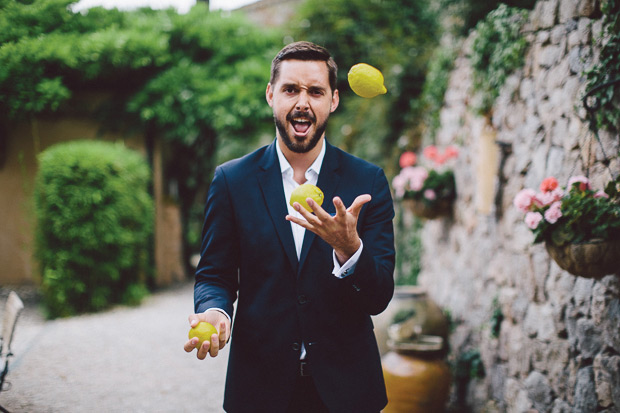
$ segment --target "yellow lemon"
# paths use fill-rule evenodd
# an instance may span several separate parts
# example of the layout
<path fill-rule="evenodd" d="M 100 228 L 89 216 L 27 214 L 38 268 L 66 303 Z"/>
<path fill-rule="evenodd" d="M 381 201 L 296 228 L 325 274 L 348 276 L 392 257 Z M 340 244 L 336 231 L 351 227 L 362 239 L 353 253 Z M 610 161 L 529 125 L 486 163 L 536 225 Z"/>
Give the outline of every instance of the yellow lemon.
<path fill-rule="evenodd" d="M 319 206 L 322 205 L 324 199 L 324 195 L 320 188 L 314 185 L 310 184 L 303 184 L 298 187 L 292 192 L 291 197 L 289 202 L 292 207 L 294 202 L 298 202 L 303 207 L 310 212 L 313 212 L 312 208 L 307 204 L 306 199 L 311 197 Z"/>
<path fill-rule="evenodd" d="M 199 341 L 196 345 L 196 349 L 199 349 L 203 342 L 211 339 L 212 334 L 218 334 L 217 329 L 211 324 L 207 322 L 199 322 L 195 327 L 191 328 L 189 332 L 188 337 L 190 339 L 194 337 L 198 337 Z"/>
<path fill-rule="evenodd" d="M 384 85 L 384 78 L 381 72 L 374 67 L 364 63 L 360 63 L 352 66 L 348 74 L 348 79 L 351 89 L 358 95 L 365 98 L 372 98 L 378 95 L 387 93 L 387 90 Z"/>

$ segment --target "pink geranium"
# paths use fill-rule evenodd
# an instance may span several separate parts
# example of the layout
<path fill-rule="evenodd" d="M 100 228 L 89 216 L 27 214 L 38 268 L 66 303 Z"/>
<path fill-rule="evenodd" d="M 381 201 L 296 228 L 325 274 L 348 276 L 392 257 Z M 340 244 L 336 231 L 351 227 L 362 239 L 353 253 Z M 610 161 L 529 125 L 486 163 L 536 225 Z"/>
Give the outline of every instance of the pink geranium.
<path fill-rule="evenodd" d="M 445 150 L 445 154 L 447 158 L 454 158 L 458 157 L 459 152 L 457 147 L 452 145 L 449 145 Z"/>
<path fill-rule="evenodd" d="M 404 168 L 409 167 L 415 165 L 417 158 L 414 152 L 410 151 L 405 151 L 407 152 L 402 153 L 399 160 L 399 164 L 401 168 Z"/>
<path fill-rule="evenodd" d="M 428 189 L 424 191 L 424 197 L 429 200 L 435 200 L 437 197 L 435 191 L 431 189 Z"/>
<path fill-rule="evenodd" d="M 536 229 L 543 218 L 542 214 L 538 212 L 528 212 L 525 217 L 525 222 L 528 227 L 529 228 L 533 230 Z"/>
<path fill-rule="evenodd" d="M 543 180 L 540 186 L 540 190 L 543 192 L 550 192 L 558 188 L 558 182 L 556 178 L 554 177 L 548 177 Z"/>
<path fill-rule="evenodd" d="M 423 156 L 430 160 L 435 161 L 436 161 L 439 152 L 436 146 L 432 145 L 429 145 L 423 149 Z"/>
<path fill-rule="evenodd" d="M 428 176 L 428 171 L 423 167 L 407 167 L 402 170 L 401 173 L 404 176 L 408 183 L 409 189 L 413 191 L 418 191 L 422 189 L 424 182 Z"/>
<path fill-rule="evenodd" d="M 544 217 L 546 221 L 552 224 L 556 223 L 561 216 L 562 218 L 561 204 L 560 200 L 551 204 L 551 206 L 544 212 Z"/>
<path fill-rule="evenodd" d="M 520 191 L 517 194 L 514 199 L 514 204 L 517 209 L 523 212 L 528 212 L 533 205 L 536 199 L 537 193 L 532 189 L 527 188 Z"/>
<path fill-rule="evenodd" d="M 545 192 L 540 193 L 536 194 L 535 200 L 535 204 L 540 207 L 542 206 L 546 206 L 550 205 L 555 202 L 561 200 L 564 193 L 562 189 L 557 187 L 551 191 Z"/>
<path fill-rule="evenodd" d="M 579 184 L 575 186 L 576 187 L 581 191 L 584 191 L 590 189 L 590 183 L 588 178 L 584 176 L 574 176 L 569 179 L 568 184 L 568 190 L 572 189 L 574 186 L 574 184 Z"/>
<path fill-rule="evenodd" d="M 406 191 L 407 179 L 401 174 L 399 174 L 394 177 L 392 181 L 392 185 L 395 191 L 395 195 L 400 198 L 401 197 L 403 197 Z"/>

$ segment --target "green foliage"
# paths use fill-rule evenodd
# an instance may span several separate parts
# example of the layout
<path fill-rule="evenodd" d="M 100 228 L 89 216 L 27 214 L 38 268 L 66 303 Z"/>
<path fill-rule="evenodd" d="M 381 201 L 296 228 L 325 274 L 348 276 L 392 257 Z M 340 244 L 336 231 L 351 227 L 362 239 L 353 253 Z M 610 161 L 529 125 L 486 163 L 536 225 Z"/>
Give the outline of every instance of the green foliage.
<path fill-rule="evenodd" d="M 424 115 L 424 121 L 426 128 L 424 134 L 434 142 L 434 136 L 440 125 L 440 111 L 444 104 L 444 99 L 446 91 L 448 87 L 449 79 L 458 51 L 457 45 L 450 46 L 446 45 L 436 48 L 429 63 L 428 72 L 422 92 L 421 102 L 423 106 Z"/>
<path fill-rule="evenodd" d="M 386 160 L 392 159 L 399 153 L 396 144 L 401 136 L 412 133 L 416 128 L 421 114 L 415 108 L 423 87 L 429 58 L 439 39 L 438 11 L 432 8 L 430 0 L 394 0 L 388 1 L 372 0 L 319 0 L 306 2 L 299 10 L 299 18 L 293 25 L 291 36 L 296 40 L 309 40 L 327 47 L 332 53 L 339 66 L 338 86 L 341 96 L 341 106 L 329 121 L 328 137 L 344 148 L 389 169 L 390 165 Z M 348 87 L 347 74 L 350 67 L 361 62 L 372 65 L 383 72 L 388 93 L 370 100 L 355 96 Z"/>
<path fill-rule="evenodd" d="M 396 229 L 395 234 L 395 243 L 397 247 L 396 261 L 395 280 L 395 285 L 417 285 L 417 278 L 422 268 L 421 257 L 422 247 L 421 230 L 423 225 L 420 219 L 414 219 L 412 223 L 406 223 L 404 220 L 404 209 L 401 205 L 397 210 L 397 214 L 394 225 Z"/>
<path fill-rule="evenodd" d="M 527 9 L 532 9 L 537 0 L 492 0 L 488 1 L 470 0 L 440 0 L 440 5 L 451 17 L 451 29 L 458 35 L 466 36 L 471 29 L 475 27 L 478 22 L 486 17 L 488 13 L 495 9 L 502 3 L 508 6 Z"/>
<path fill-rule="evenodd" d="M 604 83 L 620 79 L 620 0 L 607 0 L 600 5 L 604 16 L 604 30 L 603 37 L 605 40 L 601 50 L 599 62 L 590 70 L 586 72 L 588 90 Z M 616 83 L 611 87 L 603 88 L 593 94 L 600 104 L 600 108 L 596 113 L 597 123 L 601 126 L 612 131 L 620 131 L 620 83 Z M 595 39 L 595 41 L 600 41 L 600 39 Z"/>
<path fill-rule="evenodd" d="M 480 354 L 478 350 L 473 349 L 462 353 L 458 357 L 455 364 L 454 369 L 455 381 L 464 381 L 466 382 L 472 379 L 481 378 L 485 378 L 485 369 Z"/>
<path fill-rule="evenodd" d="M 521 29 L 527 17 L 527 11 L 521 9 L 513 8 L 501 4 L 497 9 L 488 14 L 486 18 L 478 23 L 472 49 L 471 60 L 473 71 L 473 85 L 480 101 L 475 104 L 475 110 L 482 115 L 487 115 L 490 111 L 492 106 L 508 76 L 515 70 L 523 66 L 525 53 L 528 44 L 525 38 L 521 33 Z"/>
<path fill-rule="evenodd" d="M 498 298 L 495 297 L 492 304 L 492 313 L 490 321 L 490 332 L 492 338 L 498 338 L 500 333 L 501 328 L 501 324 L 504 320 L 504 316 L 501 309 Z"/>
<path fill-rule="evenodd" d="M 618 190 L 620 186 L 620 177 L 608 184 L 603 195 L 590 188 L 587 178 L 583 177 L 573 177 L 569 182 L 569 186 L 566 191 L 547 191 L 537 195 L 532 189 L 522 190 L 515 198 L 515 204 L 518 208 L 527 213 L 525 222 L 532 221 L 530 228 L 535 235 L 534 242 L 551 242 L 559 246 L 571 243 L 582 243 L 597 239 L 606 240 L 615 240 L 620 239 L 620 194 Z M 553 181 L 556 186 L 557 182 L 553 177 L 547 178 L 544 182 Z M 548 217 L 552 208 L 556 208 L 553 215 Z"/>
<path fill-rule="evenodd" d="M 96 141 L 74 141 L 52 146 L 39 155 L 40 167 L 35 183 L 36 243 L 36 256 L 40 264 L 42 291 L 45 305 L 50 317 L 68 316 L 79 313 L 100 310 L 114 303 L 138 304 L 147 291 L 147 278 L 151 273 L 151 244 L 154 208 L 148 189 L 150 170 L 141 155 L 120 145 Z"/>
<path fill-rule="evenodd" d="M 186 14 L 180 15 L 170 9 L 161 11 L 142 9 L 131 12 L 94 8 L 82 13 L 72 13 L 69 0 L 33 0 L 29 1 L 0 3 L 0 117 L 21 120 L 40 114 L 78 112 L 101 120 L 103 130 L 142 133 L 150 137 L 163 137 L 167 142 L 164 168 L 167 181 L 178 184 L 184 234 L 196 234 L 191 228 L 199 227 L 202 221 L 202 204 L 215 164 L 243 154 L 256 147 L 261 136 L 268 133 L 273 136 L 271 112 L 263 96 L 269 77 L 270 61 L 281 46 L 281 37 L 274 32 L 256 27 L 238 15 L 227 16 L 210 12 L 204 3 L 197 4 Z M 80 92 L 104 92 L 104 101 L 93 108 L 80 105 Z M 197 236 L 191 235 L 192 245 L 185 249 L 188 255 L 196 250 Z"/>

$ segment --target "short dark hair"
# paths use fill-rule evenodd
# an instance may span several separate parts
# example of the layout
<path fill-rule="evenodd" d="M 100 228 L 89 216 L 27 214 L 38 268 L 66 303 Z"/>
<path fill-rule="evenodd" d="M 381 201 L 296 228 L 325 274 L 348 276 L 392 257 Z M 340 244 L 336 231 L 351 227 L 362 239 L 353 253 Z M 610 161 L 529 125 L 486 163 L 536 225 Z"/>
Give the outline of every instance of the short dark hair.
<path fill-rule="evenodd" d="M 329 83 L 333 93 L 337 87 L 337 65 L 327 49 L 323 47 L 307 41 L 299 41 L 287 45 L 276 55 L 271 64 L 271 69 L 270 84 L 275 84 L 279 75 L 280 63 L 285 60 L 321 61 L 326 63 L 328 70 Z"/>

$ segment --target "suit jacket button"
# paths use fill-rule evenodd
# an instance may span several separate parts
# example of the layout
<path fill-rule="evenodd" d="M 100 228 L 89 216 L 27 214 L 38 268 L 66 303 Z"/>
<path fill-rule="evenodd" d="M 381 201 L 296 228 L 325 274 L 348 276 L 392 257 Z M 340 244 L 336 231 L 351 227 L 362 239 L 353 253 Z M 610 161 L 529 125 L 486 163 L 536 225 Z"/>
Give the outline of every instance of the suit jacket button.
<path fill-rule="evenodd" d="M 292 349 L 295 351 L 299 351 L 300 349 L 300 344 L 296 342 L 292 344 Z"/>
<path fill-rule="evenodd" d="M 357 285 L 353 284 L 352 287 L 356 292 L 362 291 L 361 290 Z"/>
<path fill-rule="evenodd" d="M 308 301 L 306 296 L 304 295 L 299 295 L 298 298 L 298 303 L 301 305 L 306 304 Z"/>

